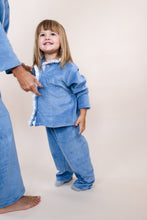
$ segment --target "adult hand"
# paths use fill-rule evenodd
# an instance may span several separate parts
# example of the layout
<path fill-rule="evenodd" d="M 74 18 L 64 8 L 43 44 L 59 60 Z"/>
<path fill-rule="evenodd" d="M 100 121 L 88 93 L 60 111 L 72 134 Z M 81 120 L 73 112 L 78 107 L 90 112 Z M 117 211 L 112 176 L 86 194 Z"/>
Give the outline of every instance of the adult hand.
<path fill-rule="evenodd" d="M 37 95 L 39 96 L 40 94 L 37 89 L 36 86 L 37 85 L 39 87 L 43 87 L 40 82 L 38 82 L 36 78 L 28 71 L 25 70 L 21 64 L 20 66 L 18 66 L 12 69 L 12 71 L 14 75 L 17 79 L 22 89 L 26 91 L 27 93 L 27 91 L 31 91 Z"/>
<path fill-rule="evenodd" d="M 23 68 L 27 71 L 31 72 L 32 70 L 32 66 L 29 66 L 23 63 L 22 64 Z"/>

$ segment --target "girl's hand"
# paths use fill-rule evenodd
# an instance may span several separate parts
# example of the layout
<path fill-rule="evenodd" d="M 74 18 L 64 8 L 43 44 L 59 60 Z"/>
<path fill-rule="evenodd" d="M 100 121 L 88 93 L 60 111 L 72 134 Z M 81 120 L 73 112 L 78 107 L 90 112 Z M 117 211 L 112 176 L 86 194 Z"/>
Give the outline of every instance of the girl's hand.
<path fill-rule="evenodd" d="M 87 109 L 80 109 L 80 114 L 75 124 L 76 128 L 79 124 L 80 131 L 79 132 L 79 134 L 82 134 L 85 129 L 86 119 L 86 117 Z"/>

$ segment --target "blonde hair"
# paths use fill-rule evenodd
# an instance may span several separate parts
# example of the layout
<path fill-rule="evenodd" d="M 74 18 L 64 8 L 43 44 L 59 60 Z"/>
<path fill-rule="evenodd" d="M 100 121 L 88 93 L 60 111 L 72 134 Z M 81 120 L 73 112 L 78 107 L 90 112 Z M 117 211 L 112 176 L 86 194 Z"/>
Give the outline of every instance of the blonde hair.
<path fill-rule="evenodd" d="M 56 21 L 54 20 L 43 20 L 43 21 L 39 23 L 36 29 L 35 36 L 34 52 L 33 57 L 33 65 L 37 65 L 40 70 L 41 66 L 41 61 L 43 53 L 40 49 L 38 45 L 38 38 L 42 27 L 45 30 L 50 30 L 59 34 L 61 44 L 58 55 L 61 57 L 61 65 L 60 63 L 61 68 L 69 62 L 73 62 L 71 55 L 69 46 L 65 30 L 63 26 Z"/>

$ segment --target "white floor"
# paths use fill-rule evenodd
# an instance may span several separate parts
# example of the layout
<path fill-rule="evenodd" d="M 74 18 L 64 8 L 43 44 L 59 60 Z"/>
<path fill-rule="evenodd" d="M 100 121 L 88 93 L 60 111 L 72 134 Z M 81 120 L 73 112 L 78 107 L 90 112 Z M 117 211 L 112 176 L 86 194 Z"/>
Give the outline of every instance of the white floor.
<path fill-rule="evenodd" d="M 87 220 L 91 219 L 96 220 L 100 219 L 101 220 L 147 220 L 147 213 L 146 209 L 147 205 L 147 182 L 139 181 L 131 180 L 133 181 L 123 180 L 116 180 L 105 180 L 97 181 L 94 187 L 91 191 L 83 192 L 73 192 L 70 188 L 69 184 L 61 188 L 56 189 L 53 185 L 49 186 L 46 182 L 42 188 L 42 202 L 40 206 L 28 211 L 25 213 L 17 214 L 13 215 L 14 219 L 22 216 L 28 219 L 47 219 L 58 220 L 62 219 L 67 220 L 71 219 L 72 220 L 76 219 L 81 220 Z"/>
<path fill-rule="evenodd" d="M 72 183 L 69 183 L 57 189 L 54 185 L 54 179 L 52 174 L 48 182 L 47 178 L 43 178 L 37 181 L 32 177 L 30 180 L 29 184 L 25 184 L 29 191 L 26 191 L 27 194 L 40 194 L 42 198 L 41 203 L 36 207 L 29 210 L 1 215 L 0 220 L 15 220 L 19 219 L 36 220 L 34 219 L 43 220 L 70 220 L 68 219 L 75 220 L 73 219 L 82 220 L 143 220 L 147 220 L 147 181 L 141 180 L 117 179 L 105 180 L 107 179 L 99 180 L 97 179 L 93 189 L 88 191 L 78 192 L 72 191 L 70 187 Z"/>

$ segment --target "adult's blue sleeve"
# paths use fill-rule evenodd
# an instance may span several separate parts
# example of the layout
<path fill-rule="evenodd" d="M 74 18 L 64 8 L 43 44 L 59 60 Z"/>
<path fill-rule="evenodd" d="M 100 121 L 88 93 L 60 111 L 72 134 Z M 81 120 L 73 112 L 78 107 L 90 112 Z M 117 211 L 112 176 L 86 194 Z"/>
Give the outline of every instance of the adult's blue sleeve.
<path fill-rule="evenodd" d="M 0 72 L 5 71 L 7 72 L 5 73 L 11 73 L 11 69 L 15 67 L 20 65 L 21 64 L 14 52 L 11 45 L 3 28 L 0 22 Z"/>

